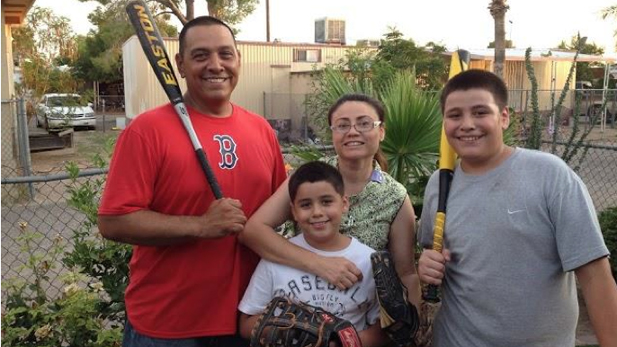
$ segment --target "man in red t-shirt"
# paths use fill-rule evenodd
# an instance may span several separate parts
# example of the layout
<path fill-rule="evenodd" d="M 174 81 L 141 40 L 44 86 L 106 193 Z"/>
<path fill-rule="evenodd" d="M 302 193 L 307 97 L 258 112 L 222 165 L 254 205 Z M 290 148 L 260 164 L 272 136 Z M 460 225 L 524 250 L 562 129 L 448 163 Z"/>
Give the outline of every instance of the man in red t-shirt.
<path fill-rule="evenodd" d="M 187 135 L 170 103 L 141 114 L 121 134 L 117 143 L 99 210 L 99 230 L 104 237 L 134 245 L 130 268 L 130 279 L 126 294 L 127 320 L 123 346 L 165 346 L 173 342 L 175 346 L 247 346 L 246 341 L 237 337 L 237 307 L 259 258 L 253 252 L 239 243 L 237 235 L 241 232 L 247 219 L 276 189 L 286 178 L 285 168 L 276 136 L 264 119 L 231 103 L 230 96 L 238 81 L 240 66 L 240 54 L 237 50 L 233 33 L 225 23 L 211 17 L 198 17 L 185 25 L 180 34 L 180 50 L 176 60 L 180 74 L 188 82 L 185 100 L 192 123 L 226 198 L 215 200 Z"/>

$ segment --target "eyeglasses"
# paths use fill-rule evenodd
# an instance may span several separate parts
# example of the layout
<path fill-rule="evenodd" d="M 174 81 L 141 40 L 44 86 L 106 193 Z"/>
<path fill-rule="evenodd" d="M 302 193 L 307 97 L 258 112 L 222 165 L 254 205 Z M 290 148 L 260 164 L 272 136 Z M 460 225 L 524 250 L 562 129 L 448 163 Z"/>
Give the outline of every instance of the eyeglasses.
<path fill-rule="evenodd" d="M 377 127 L 383 122 L 380 121 L 364 120 L 360 119 L 357 123 L 353 124 L 353 126 L 358 132 L 362 133 L 367 132 Z M 343 121 L 331 126 L 330 129 L 334 132 L 341 133 L 339 134 L 344 134 L 350 131 L 352 126 L 350 122 Z"/>

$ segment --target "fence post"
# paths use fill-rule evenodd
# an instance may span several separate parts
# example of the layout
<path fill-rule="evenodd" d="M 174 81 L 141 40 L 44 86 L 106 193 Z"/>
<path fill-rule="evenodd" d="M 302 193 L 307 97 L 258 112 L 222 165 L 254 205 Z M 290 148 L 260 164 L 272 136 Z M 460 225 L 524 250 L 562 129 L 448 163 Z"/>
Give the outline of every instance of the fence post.
<path fill-rule="evenodd" d="M 23 176 L 31 176 L 31 165 L 29 141 L 29 135 L 25 102 L 24 98 L 17 99 L 17 116 L 18 148 L 20 164 L 23 170 Z M 28 183 L 28 188 L 30 199 L 34 199 L 35 193 L 32 183 Z"/>
<path fill-rule="evenodd" d="M 267 114 L 267 102 L 266 93 L 264 90 L 263 95 L 263 114 L 264 118 L 268 119 Z"/>
<path fill-rule="evenodd" d="M 309 138 L 308 136 L 308 132 L 309 118 L 307 110 L 308 97 L 308 93 L 304 95 L 304 100 L 303 104 L 304 108 L 304 142 L 308 142 Z"/>
<path fill-rule="evenodd" d="M 106 114 L 106 103 L 104 98 L 102 98 L 102 107 L 103 125 L 103 132 L 105 132 L 105 128 Z"/>
<path fill-rule="evenodd" d="M 526 139 L 528 135 L 527 127 L 528 115 L 529 92 L 529 90 L 525 90 L 524 113 L 523 111 L 522 122 L 523 135 L 524 135 Z"/>
<path fill-rule="evenodd" d="M 584 131 L 587 131 L 589 126 L 591 126 L 591 121 L 590 108 L 592 104 L 591 103 L 593 99 L 590 95 L 594 92 L 592 91 L 587 91 L 589 92 L 584 92 L 584 96 L 585 102 L 584 104 L 586 107 L 584 111 L 585 115 L 584 119 L 586 120 L 585 124 Z"/>

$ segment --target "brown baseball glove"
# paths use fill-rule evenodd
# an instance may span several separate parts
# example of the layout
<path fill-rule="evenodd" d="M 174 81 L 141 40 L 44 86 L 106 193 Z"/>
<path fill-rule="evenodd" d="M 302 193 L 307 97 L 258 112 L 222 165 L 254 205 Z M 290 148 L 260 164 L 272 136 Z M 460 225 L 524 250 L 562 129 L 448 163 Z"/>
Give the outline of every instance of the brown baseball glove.
<path fill-rule="evenodd" d="M 343 347 L 361 347 L 360 340 L 354 327 L 349 321 L 339 318 L 320 308 L 301 303 L 297 304 L 284 297 L 275 297 L 270 303 L 255 325 L 251 333 L 250 347 L 329 347 L 331 342 Z"/>
<path fill-rule="evenodd" d="M 418 329 L 419 321 L 419 316 L 416 307 L 408 301 L 407 289 L 400 280 L 395 270 L 393 261 L 389 252 L 385 251 L 379 251 L 371 254 L 371 260 L 377 295 L 380 306 L 380 319 L 381 327 L 391 339 L 395 342 L 398 347 L 410 347 L 414 346 L 414 338 Z"/>

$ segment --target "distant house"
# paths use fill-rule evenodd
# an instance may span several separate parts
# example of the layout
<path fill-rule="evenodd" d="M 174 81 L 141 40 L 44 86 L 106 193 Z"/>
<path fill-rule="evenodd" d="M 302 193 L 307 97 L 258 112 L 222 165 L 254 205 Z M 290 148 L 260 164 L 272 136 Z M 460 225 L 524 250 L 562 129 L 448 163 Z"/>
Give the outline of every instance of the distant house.
<path fill-rule="evenodd" d="M 539 110 L 547 110 L 551 108 L 551 92 L 556 91 L 555 101 L 564 86 L 576 53 L 557 50 L 543 49 L 536 49 L 531 51 L 530 58 L 538 84 Z M 525 49 L 506 49 L 506 60 L 504 68 L 504 79 L 510 91 L 510 106 L 520 111 L 531 107 L 529 100 L 529 90 L 531 90 L 531 83 L 528 78 L 525 63 Z M 494 48 L 477 50 L 469 50 L 472 55 L 470 67 L 492 71 L 494 62 Z M 589 62 L 614 63 L 616 58 L 601 56 L 581 54 L 577 57 L 577 62 Z M 572 109 L 574 101 L 570 92 L 562 105 L 567 109 Z M 574 75 L 569 90 L 574 89 L 576 80 Z"/>

